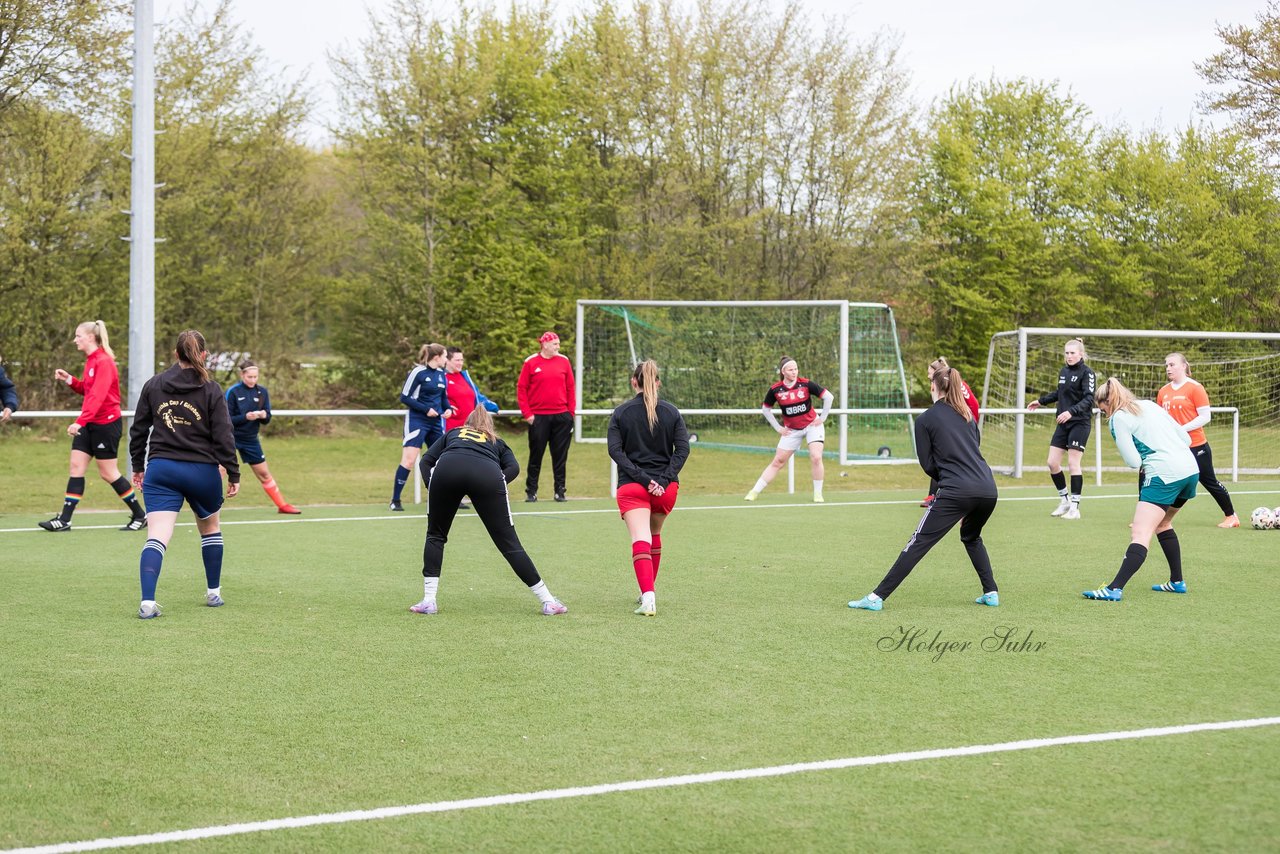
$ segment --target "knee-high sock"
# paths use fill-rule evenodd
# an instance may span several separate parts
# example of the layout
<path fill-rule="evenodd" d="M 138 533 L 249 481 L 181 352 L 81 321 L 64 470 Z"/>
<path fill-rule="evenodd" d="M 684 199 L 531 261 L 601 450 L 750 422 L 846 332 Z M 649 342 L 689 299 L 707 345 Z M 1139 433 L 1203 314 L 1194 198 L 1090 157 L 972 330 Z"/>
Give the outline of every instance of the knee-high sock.
<path fill-rule="evenodd" d="M 655 584 L 660 567 L 662 547 L 662 542 L 660 534 L 653 534 L 650 551 L 652 563 Z"/>
<path fill-rule="evenodd" d="M 64 522 L 70 522 L 73 514 L 84 493 L 85 477 L 70 477 L 68 481 L 65 495 L 64 504 L 58 517 Z"/>
<path fill-rule="evenodd" d="M 141 598 L 145 601 L 154 601 L 158 582 L 158 578 L 161 571 L 166 549 L 165 544 L 155 539 L 148 539 L 142 549 L 140 559 L 140 572 Z"/>
<path fill-rule="evenodd" d="M 1122 589 L 1136 572 L 1140 569 L 1148 554 L 1148 548 L 1136 543 L 1131 543 L 1126 551 L 1125 557 L 1111 585 L 1111 589 Z"/>
<path fill-rule="evenodd" d="M 632 551 L 633 567 L 641 593 L 653 592 L 655 577 L 651 552 L 651 542 L 637 541 L 632 543 Z"/>
<path fill-rule="evenodd" d="M 1170 529 L 1157 534 L 1157 539 L 1169 564 L 1170 572 L 1170 582 L 1176 582 L 1183 581 L 1180 548 L 1180 543 L 1174 530 Z"/>
<path fill-rule="evenodd" d="M 201 535 L 201 552 L 205 570 L 208 588 L 215 589 L 220 586 L 220 577 L 222 569 L 224 547 L 222 533 L 219 531 L 208 534 Z"/>
<path fill-rule="evenodd" d="M 1051 478 L 1053 483 L 1059 494 L 1065 497 L 1067 494 L 1067 483 L 1065 474 L 1060 471 L 1055 473 L 1051 473 Z"/>
<path fill-rule="evenodd" d="M 284 499 L 278 486 L 273 477 L 261 484 L 265 492 L 278 508 L 284 507 L 287 503 Z"/>
<path fill-rule="evenodd" d="M 395 473 L 392 501 L 396 502 L 400 501 L 403 490 L 411 473 L 410 469 L 403 466 L 398 466 Z"/>
<path fill-rule="evenodd" d="M 121 499 L 130 509 L 134 517 L 141 517 L 145 515 L 144 511 L 138 500 L 136 492 L 129 480 L 122 476 L 115 481 L 111 483 L 113 489 Z"/>

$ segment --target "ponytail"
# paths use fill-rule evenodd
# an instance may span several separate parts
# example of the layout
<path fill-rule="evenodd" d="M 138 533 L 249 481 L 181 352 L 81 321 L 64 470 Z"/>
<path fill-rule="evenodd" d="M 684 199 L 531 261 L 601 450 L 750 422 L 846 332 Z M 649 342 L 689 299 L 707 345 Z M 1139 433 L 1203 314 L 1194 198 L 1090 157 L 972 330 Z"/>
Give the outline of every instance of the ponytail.
<path fill-rule="evenodd" d="M 1117 411 L 1124 410 L 1134 415 L 1139 415 L 1141 410 L 1132 392 L 1122 384 L 1118 378 L 1113 376 L 1100 386 L 1095 393 L 1095 403 L 1110 419 Z"/>
<path fill-rule="evenodd" d="M 486 440 L 491 443 L 496 443 L 496 433 L 492 417 L 488 411 L 482 406 L 477 406 L 464 422 L 464 426 L 482 433 L 486 436 Z"/>
<path fill-rule="evenodd" d="M 657 407 L 659 398 L 658 391 L 659 382 L 658 367 L 655 361 L 651 359 L 647 359 L 636 366 L 631 378 L 643 395 L 643 399 L 646 410 L 649 427 L 652 434 L 658 422 Z"/>
<path fill-rule="evenodd" d="M 109 339 L 106 327 L 104 321 L 103 320 L 89 321 L 79 324 L 76 330 L 92 330 L 95 340 L 96 346 L 104 351 L 110 359 L 115 360 L 115 356 L 113 351 L 109 345 Z"/>
<path fill-rule="evenodd" d="M 1074 347 L 1080 351 L 1082 361 L 1087 361 L 1087 352 L 1082 338 L 1077 337 L 1069 340 L 1064 347 Z"/>
<path fill-rule="evenodd" d="M 207 344 L 202 334 L 195 330 L 188 329 L 180 333 L 177 340 L 175 351 L 179 362 L 194 369 L 202 383 L 209 382 L 210 376 L 205 361 L 204 356 L 207 351 Z"/>
<path fill-rule="evenodd" d="M 422 346 L 419 351 L 417 362 L 425 366 L 433 359 L 446 353 L 446 347 L 437 343 L 429 343 Z"/>
<path fill-rule="evenodd" d="M 942 393 L 942 399 L 968 422 L 973 420 L 972 412 L 965 400 L 963 388 L 964 382 L 959 372 L 949 366 L 939 369 L 932 374 L 931 381 L 933 387 Z"/>

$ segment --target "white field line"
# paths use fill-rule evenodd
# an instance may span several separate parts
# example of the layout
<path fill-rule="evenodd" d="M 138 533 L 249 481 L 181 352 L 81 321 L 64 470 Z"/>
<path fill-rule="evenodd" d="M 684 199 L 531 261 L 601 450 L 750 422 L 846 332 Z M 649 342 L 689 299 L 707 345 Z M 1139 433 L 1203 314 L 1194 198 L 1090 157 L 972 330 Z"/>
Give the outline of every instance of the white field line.
<path fill-rule="evenodd" d="M 783 508 L 816 510 L 858 506 L 870 506 L 919 505 L 919 499 L 867 500 L 841 500 L 828 498 L 825 503 L 737 503 L 729 505 L 679 506 L 680 513 L 735 510 L 740 511 L 753 511 Z M 380 521 L 399 521 L 416 520 L 425 523 L 425 513 L 392 513 L 382 515 L 368 516 L 297 518 L 251 520 L 233 520 L 224 518 L 221 523 L 222 527 L 238 526 Z M 536 516 L 549 517 L 619 513 L 616 507 L 574 510 L 513 510 L 512 516 Z M 1059 496 L 1055 494 L 1051 496 L 1000 496 L 999 502 L 1058 502 Z M 1120 499 L 1134 500 L 1136 496 L 1131 492 L 1111 495 L 1088 494 L 1088 501 Z M 1231 495 L 1280 495 L 1279 489 L 1249 491 L 1231 490 Z M 73 530 L 113 530 L 121 528 L 118 524 L 98 525 L 75 525 Z M 0 534 L 33 533 L 38 530 L 48 533 L 34 526 L 20 528 L 0 528 Z M 478 519 L 474 512 L 462 512 L 455 517 L 455 521 L 469 518 Z M 195 527 L 195 522 L 179 522 L 176 527 Z"/>
<path fill-rule="evenodd" d="M 1280 717 L 1273 717 L 1013 741 L 1002 743 L 895 753 L 726 771 L 722 771 L 482 797 L 285 818 L 129 836 L 105 838 L 8 850 L 8 854 L 60 854 L 196 840 L 277 830 L 447 812 L 656 789 L 782 776 L 800 773 L 1027 750 L 1059 746 L 1162 737 L 1212 731 L 1221 731 L 1280 725 Z"/>

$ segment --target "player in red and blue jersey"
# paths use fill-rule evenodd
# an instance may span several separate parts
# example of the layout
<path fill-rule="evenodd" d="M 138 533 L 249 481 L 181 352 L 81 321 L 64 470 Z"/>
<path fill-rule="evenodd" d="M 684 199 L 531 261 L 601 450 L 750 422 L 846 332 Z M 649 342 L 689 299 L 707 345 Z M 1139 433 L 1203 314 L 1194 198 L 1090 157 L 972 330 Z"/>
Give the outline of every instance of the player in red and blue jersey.
<path fill-rule="evenodd" d="M 774 459 L 768 465 L 756 483 L 746 495 L 745 500 L 754 501 L 798 449 L 803 441 L 808 446 L 813 480 L 813 501 L 823 502 L 825 422 L 834 399 L 833 394 L 818 383 L 799 375 L 797 362 L 789 356 L 782 356 L 778 369 L 781 379 L 766 392 L 762 408 L 763 416 L 781 436 Z M 772 411 L 774 405 L 781 407 L 783 419 L 780 425 Z M 823 405 L 820 412 L 814 412 L 813 398 L 821 399 Z"/>
<path fill-rule="evenodd" d="M 447 397 L 447 379 L 443 369 L 446 351 L 444 346 L 435 343 L 425 345 L 419 350 L 418 361 L 408 374 L 399 399 L 410 410 L 406 414 L 401 462 L 395 473 L 393 492 L 389 507 L 393 511 L 403 511 L 401 496 L 421 448 L 432 444 L 444 434 L 444 420 L 452 414 Z"/>

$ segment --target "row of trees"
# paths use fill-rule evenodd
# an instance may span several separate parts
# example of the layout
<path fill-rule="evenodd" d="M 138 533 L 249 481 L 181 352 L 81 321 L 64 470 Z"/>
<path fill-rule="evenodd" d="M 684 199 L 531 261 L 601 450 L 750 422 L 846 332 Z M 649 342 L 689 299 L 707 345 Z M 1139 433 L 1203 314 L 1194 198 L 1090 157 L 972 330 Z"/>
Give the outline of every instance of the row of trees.
<path fill-rule="evenodd" d="M 1251 57 L 1280 45 L 1274 2 L 1254 27 L 1223 28 L 1224 50 L 1199 67 L 1207 82 L 1228 89 L 1206 96 L 1206 108 L 1239 116 L 1236 131 L 1185 128 L 1173 135 L 1097 126 L 1085 107 L 1055 85 L 1026 80 L 969 82 L 924 113 L 906 97 L 909 77 L 890 38 L 857 39 L 841 26 L 812 27 L 796 3 L 775 14 L 764 1 L 603 3 L 563 25 L 543 6 L 439 16 L 426 0 L 398 0 L 356 50 L 332 57 L 342 103 L 332 150 L 312 151 L 300 138 L 312 104 L 299 82 L 272 73 L 223 5 L 206 17 L 191 10 L 162 32 L 158 44 L 157 142 L 157 327 L 162 349 L 182 327 L 199 326 L 220 349 L 253 352 L 267 361 L 279 399 L 289 365 L 317 352 L 337 357 L 323 394 L 388 406 L 417 345 L 428 339 L 460 344 L 485 390 L 509 403 L 520 361 L 544 327 L 569 331 L 576 298 L 848 298 L 893 304 L 911 357 L 946 353 L 975 377 L 991 333 L 1021 324 L 1253 329 L 1278 327 L 1280 226 L 1275 167 L 1277 98 Z M 0 354 L 18 365 L 31 402 L 48 400 L 44 377 L 76 356 L 67 343 L 74 323 L 100 316 L 121 333 L 127 327 L 127 242 L 129 115 L 129 4 L 108 0 L 0 1 Z"/>

